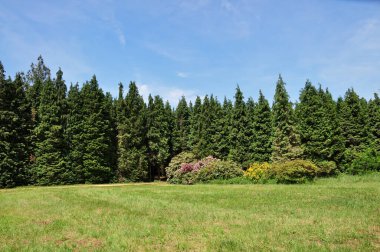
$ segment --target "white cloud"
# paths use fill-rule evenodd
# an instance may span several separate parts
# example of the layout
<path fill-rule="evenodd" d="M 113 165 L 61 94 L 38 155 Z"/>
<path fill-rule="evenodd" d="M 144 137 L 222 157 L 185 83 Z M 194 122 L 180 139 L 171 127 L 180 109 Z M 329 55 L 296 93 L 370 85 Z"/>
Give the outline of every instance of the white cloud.
<path fill-rule="evenodd" d="M 186 78 L 190 75 L 188 73 L 184 72 L 177 72 L 177 76 L 181 78 Z"/>
<path fill-rule="evenodd" d="M 185 96 L 187 101 L 194 101 L 197 95 L 197 94 L 196 90 L 188 89 L 184 89 L 176 87 L 168 86 L 150 85 L 148 84 L 138 83 L 137 86 L 139 90 L 140 95 L 142 95 L 145 101 L 147 101 L 149 94 L 153 95 L 160 95 L 164 100 L 165 102 L 167 99 L 172 106 L 176 106 L 178 102 L 181 98 L 183 96 Z"/>

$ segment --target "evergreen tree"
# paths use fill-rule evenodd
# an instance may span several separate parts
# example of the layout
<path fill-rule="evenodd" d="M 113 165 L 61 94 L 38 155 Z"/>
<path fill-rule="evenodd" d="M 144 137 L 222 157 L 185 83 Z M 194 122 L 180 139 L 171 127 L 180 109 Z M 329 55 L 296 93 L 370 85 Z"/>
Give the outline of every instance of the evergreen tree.
<path fill-rule="evenodd" d="M 65 97 L 65 92 L 60 92 L 57 87 L 63 82 L 62 77 L 62 71 L 57 71 L 57 80 L 52 80 L 49 78 L 46 82 L 41 92 L 38 110 L 39 122 L 34 130 L 36 142 L 35 156 L 36 156 L 35 164 L 33 170 L 33 176 L 35 182 L 42 185 L 61 184 L 70 183 L 73 174 L 67 169 L 64 157 L 65 143 L 63 135 L 63 105 Z"/>
<path fill-rule="evenodd" d="M 177 154 L 183 151 L 189 150 L 189 146 L 188 145 L 189 141 L 190 129 L 190 123 L 189 121 L 190 113 L 186 100 L 184 96 L 183 95 L 179 102 L 175 111 L 175 127 L 173 133 L 173 150 L 175 154 Z"/>
<path fill-rule="evenodd" d="M 74 85 L 70 85 L 68 93 L 67 102 L 67 109 L 68 111 L 66 123 L 66 128 L 64 136 L 65 137 L 65 141 L 68 147 L 68 154 L 66 160 L 68 170 L 71 170 L 73 173 L 73 183 L 86 183 L 85 179 L 83 161 L 83 154 L 85 151 L 85 146 L 87 143 L 84 137 L 83 130 L 85 123 L 85 116 L 83 113 L 83 100 L 81 96 L 80 89 L 78 84 Z"/>
<path fill-rule="evenodd" d="M 254 129 L 254 135 L 252 143 L 251 141 L 251 146 L 252 160 L 256 162 L 266 162 L 270 161 L 271 156 L 272 152 L 272 122 L 271 109 L 268 100 L 264 96 L 260 89 L 258 102 L 255 107 L 254 114 L 254 121 L 253 125 Z"/>
<path fill-rule="evenodd" d="M 30 108 L 26 99 L 25 90 L 25 86 L 21 74 L 17 74 L 15 80 L 5 79 L 5 71 L 1 62 L 0 63 L 0 188 L 5 187 L 12 187 L 18 185 L 24 185 L 28 182 L 29 174 L 28 168 L 29 160 L 29 140 L 28 136 L 30 132 L 31 120 Z"/>
<path fill-rule="evenodd" d="M 83 178 L 85 182 L 96 183 L 105 183 L 110 181 L 114 176 L 113 158 L 111 154 L 113 149 L 112 123 L 111 120 L 110 110 L 107 106 L 107 101 L 103 92 L 99 87 L 96 77 L 94 75 L 90 82 L 86 82 L 82 88 L 81 95 L 83 102 L 82 112 L 84 116 L 83 126 L 82 131 L 84 144 L 83 161 Z"/>
<path fill-rule="evenodd" d="M 246 163 L 249 162 L 249 145 L 250 145 L 247 132 L 249 128 L 247 117 L 247 113 L 246 106 L 243 95 L 239 87 L 237 86 L 235 96 L 235 101 L 232 113 L 231 129 L 229 137 L 230 149 L 228 157 L 232 160 L 243 165 L 245 168 L 250 164 Z"/>
<path fill-rule="evenodd" d="M 285 160 L 291 160 L 299 158 L 302 156 L 302 149 L 300 146 L 300 140 L 295 127 L 293 120 L 294 118 L 292 105 L 289 100 L 289 96 L 286 90 L 285 85 L 280 74 L 277 82 L 273 106 L 273 121 L 274 135 L 272 147 L 273 149 L 271 160 L 274 162 Z"/>
<path fill-rule="evenodd" d="M 147 120 L 148 130 L 147 134 L 148 144 L 148 152 L 150 171 L 150 179 L 153 180 L 155 176 L 161 177 L 164 173 L 164 168 L 166 167 L 168 159 L 170 155 L 170 134 L 169 127 L 170 119 L 166 115 L 165 106 L 161 97 L 157 96 L 153 99 L 151 95 L 149 95 L 148 116 Z"/>
<path fill-rule="evenodd" d="M 217 98 L 212 95 L 210 97 L 210 106 L 209 113 L 205 115 L 209 118 L 209 127 L 208 125 L 206 129 L 206 133 L 209 137 L 205 140 L 209 141 L 208 147 L 208 151 L 207 156 L 210 155 L 214 157 L 221 158 L 223 158 L 222 153 L 219 152 L 221 146 L 219 146 L 223 143 L 222 134 L 223 130 L 222 125 L 222 118 L 223 116 L 222 107 L 220 103 Z"/>
<path fill-rule="evenodd" d="M 255 140 L 255 107 L 256 105 L 252 97 L 249 97 L 247 101 L 246 106 L 247 123 L 246 134 L 248 141 L 248 149 L 247 156 L 248 160 L 245 162 L 250 163 L 252 163 L 254 159 L 253 158 L 255 154 L 253 149 L 251 148 L 253 143 Z"/>
<path fill-rule="evenodd" d="M 232 102 L 225 97 L 224 100 L 223 104 L 220 110 L 220 115 L 218 116 L 217 123 L 217 133 L 215 142 L 217 143 L 215 156 L 222 159 L 226 159 L 227 158 L 230 151 L 230 147 L 229 136 L 231 128 L 233 106 Z"/>
<path fill-rule="evenodd" d="M 175 116 L 170 104 L 169 101 L 166 101 L 165 106 L 165 116 L 168 122 L 169 138 L 169 154 L 170 154 L 167 160 L 168 163 L 174 155 L 174 150 L 173 152 L 174 146 L 174 139 L 173 134 L 174 136 L 175 120 Z M 187 145 L 189 146 L 189 142 Z M 190 125 L 189 126 L 190 128 Z M 165 173 L 165 170 L 164 171 Z"/>
<path fill-rule="evenodd" d="M 380 99 L 377 93 L 374 93 L 374 98 L 370 100 L 368 105 L 369 115 L 369 127 L 371 134 L 372 138 L 371 143 L 374 148 L 378 151 L 380 151 Z"/>
<path fill-rule="evenodd" d="M 190 128 L 190 139 L 189 139 L 192 152 L 199 158 L 201 158 L 202 157 L 198 155 L 201 151 L 201 147 L 202 121 L 202 103 L 201 98 L 197 95 L 195 102 L 195 103 L 192 109 L 190 120 L 191 123 Z"/>
<path fill-rule="evenodd" d="M 44 86 L 45 82 L 49 79 L 50 79 L 50 70 L 44 63 L 44 61 L 41 55 L 40 55 L 37 60 L 37 64 L 32 63 L 31 68 L 28 73 L 27 76 L 28 81 L 30 86 L 29 87 L 27 91 L 27 96 L 29 100 L 31 105 L 32 119 L 34 122 L 38 122 L 38 111 L 40 100 L 40 96 Z"/>
<path fill-rule="evenodd" d="M 318 92 L 309 80 L 307 80 L 305 86 L 301 91 L 300 96 L 300 102 L 297 104 L 295 112 L 296 112 L 298 130 L 300 134 L 300 138 L 302 146 L 304 151 L 304 155 L 307 159 L 318 160 L 323 160 L 322 153 L 325 147 L 326 138 L 328 137 L 328 133 L 326 130 L 326 125 L 324 125 L 324 110 L 322 97 Z"/>
<path fill-rule="evenodd" d="M 149 171 L 147 155 L 146 128 L 146 107 L 142 97 L 138 94 L 138 89 L 135 83 L 131 82 L 129 86 L 129 90 L 125 100 L 125 108 L 121 116 L 119 116 L 118 129 L 118 144 L 119 148 L 118 167 L 119 177 L 132 181 L 146 180 L 149 175 Z"/>

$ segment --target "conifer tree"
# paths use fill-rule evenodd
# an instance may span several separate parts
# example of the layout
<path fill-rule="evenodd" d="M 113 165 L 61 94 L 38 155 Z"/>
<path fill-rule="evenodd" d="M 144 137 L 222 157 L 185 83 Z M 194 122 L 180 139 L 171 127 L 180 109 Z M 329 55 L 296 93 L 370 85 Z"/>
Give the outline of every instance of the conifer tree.
<path fill-rule="evenodd" d="M 85 122 L 85 116 L 82 111 L 83 111 L 83 100 L 81 96 L 80 89 L 78 84 L 73 85 L 71 84 L 68 92 L 67 103 L 67 108 L 68 112 L 66 122 L 66 129 L 64 135 L 66 143 L 68 147 L 68 152 L 66 160 L 68 170 L 71 170 L 73 173 L 73 183 L 86 183 L 85 178 L 83 162 L 83 154 L 85 151 L 85 145 L 87 144 L 84 138 L 83 130 Z"/>
<path fill-rule="evenodd" d="M 231 124 L 231 128 L 229 137 L 230 149 L 229 153 L 228 158 L 236 162 L 242 164 L 245 168 L 250 164 L 246 163 L 249 161 L 249 141 L 247 131 L 249 129 L 247 117 L 246 103 L 245 105 L 243 94 L 238 86 L 236 89 L 234 106 L 232 112 Z"/>
<path fill-rule="evenodd" d="M 246 111 L 247 119 L 246 134 L 248 141 L 248 150 L 247 155 L 248 161 L 247 159 L 248 164 L 253 162 L 253 158 L 255 154 L 253 149 L 251 148 L 252 144 L 255 140 L 255 107 L 256 105 L 252 97 L 249 97 L 246 104 Z"/>
<path fill-rule="evenodd" d="M 268 100 L 264 96 L 260 89 L 259 93 L 259 97 L 257 105 L 255 106 L 254 115 L 254 121 L 253 125 L 254 129 L 254 135 L 252 143 L 251 141 L 251 146 L 252 160 L 256 162 L 267 162 L 270 160 L 272 152 L 272 122 L 271 109 Z"/>
<path fill-rule="evenodd" d="M 302 149 L 300 146 L 300 140 L 295 127 L 293 120 L 294 118 L 292 105 L 289 100 L 289 96 L 286 90 L 285 85 L 280 74 L 276 87 L 273 106 L 273 121 L 274 135 L 272 147 L 273 149 L 272 156 L 271 158 L 273 162 L 277 162 L 285 160 L 291 160 L 299 158 L 302 156 Z"/>
<path fill-rule="evenodd" d="M 217 144 L 217 148 L 215 156 L 222 159 L 226 159 L 227 158 L 230 151 L 230 147 L 229 136 L 231 128 L 233 106 L 232 102 L 225 97 L 223 103 L 223 104 L 220 110 L 220 115 L 218 116 L 217 125 L 218 126 L 217 131 L 217 137 L 215 141 Z"/>
<path fill-rule="evenodd" d="M 29 137 L 31 122 L 31 117 L 30 108 L 26 99 L 25 90 L 25 86 L 21 74 L 16 74 L 16 79 L 12 82 L 11 78 L 5 79 L 5 71 L 1 62 L 0 63 L 0 188 L 7 187 L 11 187 L 28 183 L 29 175 L 28 169 L 30 148 L 29 147 Z"/>
<path fill-rule="evenodd" d="M 157 96 L 153 99 L 151 95 L 149 95 L 148 114 L 147 122 L 148 128 L 147 136 L 148 142 L 148 152 L 150 171 L 150 179 L 153 180 L 155 176 L 161 177 L 167 164 L 167 161 L 170 155 L 170 136 L 169 127 L 170 119 L 166 115 L 165 106 L 161 97 Z"/>
<path fill-rule="evenodd" d="M 165 118 L 166 118 L 168 123 L 169 139 L 169 156 L 167 160 L 167 164 L 169 162 L 174 155 L 174 150 L 173 152 L 174 146 L 174 139 L 173 134 L 174 136 L 175 120 L 175 115 L 169 102 L 170 101 L 166 101 L 165 104 Z M 189 146 L 189 141 L 188 141 L 187 146 Z M 188 126 L 189 128 L 190 126 L 190 122 Z M 188 136 L 188 140 L 189 139 L 190 136 Z M 165 171 L 166 170 L 162 171 L 165 172 Z"/>
<path fill-rule="evenodd" d="M 201 147 L 202 121 L 202 103 L 201 98 L 197 95 L 194 105 L 192 109 L 190 120 L 191 123 L 190 128 L 190 139 L 189 139 L 192 152 L 199 158 L 202 158 L 198 155 L 201 151 Z"/>
<path fill-rule="evenodd" d="M 118 144 L 119 148 L 118 167 L 118 172 L 120 177 L 131 181 L 139 181 L 148 179 L 149 171 L 147 154 L 146 125 L 146 107 L 142 97 L 138 94 L 138 89 L 135 83 L 131 82 L 129 86 L 129 90 L 125 99 L 125 108 L 121 116 L 119 116 L 118 129 Z"/>
<path fill-rule="evenodd" d="M 374 93 L 374 98 L 370 100 L 368 105 L 369 115 L 369 128 L 372 136 L 371 143 L 374 149 L 375 149 L 380 152 L 380 99 L 377 93 Z"/>
<path fill-rule="evenodd" d="M 186 99 L 183 95 L 176 108 L 175 113 L 175 125 L 173 133 L 173 150 L 175 154 L 177 154 L 183 151 L 189 150 L 189 145 L 188 147 L 189 142 L 190 128 L 190 121 L 189 123 L 190 112 L 187 103 Z"/>
<path fill-rule="evenodd" d="M 114 177 L 114 167 L 112 167 L 112 145 L 113 141 L 111 128 L 112 124 L 110 120 L 110 111 L 107 105 L 107 101 L 103 92 L 99 87 L 96 77 L 94 75 L 91 80 L 83 85 L 81 92 L 81 97 L 83 100 L 82 112 L 84 116 L 84 122 L 82 131 L 84 144 L 83 163 L 84 178 L 85 182 L 96 183 L 103 183 L 108 182 Z"/>
<path fill-rule="evenodd" d="M 220 144 L 223 142 L 222 135 L 223 127 L 222 129 L 223 119 L 222 107 L 221 105 L 217 98 L 212 95 L 210 97 L 210 112 L 205 116 L 209 117 L 209 124 L 210 124 L 206 129 L 206 133 L 209 137 L 205 140 L 209 141 L 208 147 L 209 151 L 206 156 L 210 155 L 214 157 L 221 158 L 219 159 L 223 158 L 222 153 L 219 152 L 220 148 Z"/>
<path fill-rule="evenodd" d="M 41 92 L 38 110 L 39 121 L 34 131 L 36 141 L 35 145 L 36 145 L 35 153 L 36 159 L 33 170 L 33 175 L 35 182 L 42 185 L 61 184 L 70 183 L 73 175 L 69 169 L 68 171 L 65 161 L 65 153 L 66 148 L 63 133 L 64 135 L 63 117 L 64 119 L 65 100 L 66 92 L 65 85 L 62 79 L 62 72 L 60 69 L 57 73 L 57 79 L 53 80 L 48 78 Z"/>

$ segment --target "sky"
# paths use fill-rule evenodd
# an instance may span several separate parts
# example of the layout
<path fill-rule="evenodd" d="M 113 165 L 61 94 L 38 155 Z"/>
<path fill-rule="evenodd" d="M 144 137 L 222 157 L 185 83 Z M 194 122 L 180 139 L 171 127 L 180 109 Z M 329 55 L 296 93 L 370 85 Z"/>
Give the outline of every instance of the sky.
<path fill-rule="evenodd" d="M 102 89 L 117 97 L 119 81 L 123 83 L 126 90 L 130 81 L 135 81 L 142 95 L 147 98 L 148 94 L 160 95 L 175 105 L 183 94 L 192 101 L 198 95 L 213 94 L 221 100 L 226 96 L 232 99 L 238 84 L 246 98 L 251 97 L 257 100 L 259 89 L 271 102 L 279 73 L 283 78 L 292 101 L 296 101 L 307 79 L 316 85 L 329 88 L 334 97 L 343 96 L 347 88 L 353 88 L 359 95 L 368 99 L 376 92 L 380 93 L 380 0 L 190 0 L 128 0 L 124 1 L 108 0 L 42 0 L 38 1 L 20 0 L 0 0 L 0 58 L 8 75 L 12 76 L 19 71 L 28 72 L 31 62 L 36 62 L 38 56 L 42 55 L 46 64 L 54 74 L 61 66 L 66 84 L 83 83 L 95 74 Z"/>

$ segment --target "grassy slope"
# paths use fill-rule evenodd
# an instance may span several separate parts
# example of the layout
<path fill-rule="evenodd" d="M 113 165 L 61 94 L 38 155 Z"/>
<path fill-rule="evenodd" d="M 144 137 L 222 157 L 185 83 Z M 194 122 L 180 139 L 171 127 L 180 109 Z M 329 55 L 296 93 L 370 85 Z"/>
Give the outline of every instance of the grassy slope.
<path fill-rule="evenodd" d="M 45 251 L 78 249 L 83 250 L 131 250 L 135 251 L 180 250 L 238 251 L 245 250 L 297 250 L 301 251 L 314 250 L 354 250 L 369 251 L 380 250 L 380 174 L 374 174 L 370 176 L 354 177 L 345 176 L 333 179 L 318 180 L 315 184 L 303 185 L 213 185 L 173 186 L 162 183 L 156 184 L 138 184 L 119 186 L 35 187 L 0 190 L 0 250 L 26 250 Z"/>

